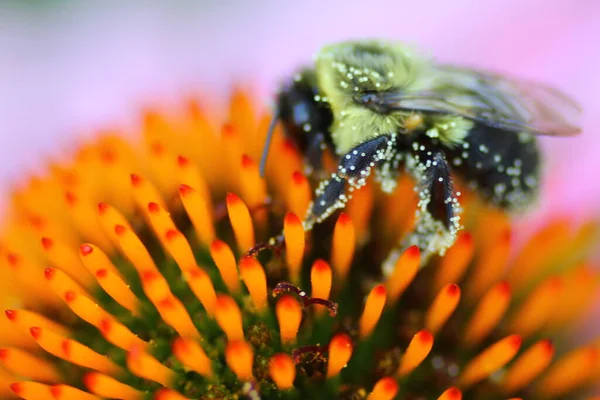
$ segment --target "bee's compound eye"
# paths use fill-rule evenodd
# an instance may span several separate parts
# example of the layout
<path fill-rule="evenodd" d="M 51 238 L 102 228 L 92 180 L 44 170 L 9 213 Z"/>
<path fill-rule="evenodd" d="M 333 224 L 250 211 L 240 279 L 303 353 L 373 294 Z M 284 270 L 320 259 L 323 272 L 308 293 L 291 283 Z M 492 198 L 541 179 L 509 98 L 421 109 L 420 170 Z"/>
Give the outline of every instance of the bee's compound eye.
<path fill-rule="evenodd" d="M 366 105 L 371 105 L 376 104 L 379 102 L 379 98 L 376 93 L 369 92 L 371 93 L 365 93 L 361 95 L 361 102 Z"/>

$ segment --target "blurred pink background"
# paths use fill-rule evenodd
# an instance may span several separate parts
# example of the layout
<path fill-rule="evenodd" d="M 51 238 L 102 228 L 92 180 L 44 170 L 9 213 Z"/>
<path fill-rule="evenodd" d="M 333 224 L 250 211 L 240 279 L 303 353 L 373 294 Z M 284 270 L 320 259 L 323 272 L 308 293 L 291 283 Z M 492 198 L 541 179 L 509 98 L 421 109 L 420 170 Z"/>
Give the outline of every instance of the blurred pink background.
<path fill-rule="evenodd" d="M 597 211 L 600 203 L 600 180 L 596 176 L 600 161 L 596 154 L 600 139 L 596 126 L 600 125 L 600 44 L 600 3 L 596 0 L 509 0 L 489 2 L 474 0 L 443 1 L 350 0 L 308 1 L 216 1 L 122 2 L 110 0 L 66 1 L 4 1 L 0 7 L 0 184 L 2 192 L 26 169 L 35 167 L 42 158 L 68 146 L 77 135 L 91 134 L 95 128 L 109 124 L 130 122 L 139 101 L 158 98 L 176 100 L 180 94 L 205 87 L 223 94 L 235 81 L 248 77 L 260 88 L 266 105 L 274 86 L 300 63 L 310 61 L 312 54 L 324 43 L 352 37 L 389 37 L 411 42 L 428 50 L 440 60 L 492 69 L 553 84 L 575 97 L 584 107 L 584 134 L 576 139 L 544 139 L 548 153 L 547 195 L 541 209 L 575 212 L 582 216 Z"/>
<path fill-rule="evenodd" d="M 137 106 L 148 99 L 175 101 L 180 95 L 200 88 L 223 94 L 234 83 L 248 78 L 259 88 L 266 105 L 275 86 L 300 63 L 308 62 L 322 44 L 352 37 L 387 37 L 411 42 L 429 51 L 442 61 L 492 69 L 552 84 L 572 95 L 583 105 L 583 135 L 574 139 L 543 139 L 548 167 L 542 205 L 532 218 L 541 220 L 547 212 L 568 212 L 582 218 L 600 215 L 600 12 L 600 0 L 513 0 L 491 1 L 472 0 L 404 1 L 394 0 L 216 1 L 196 0 L 125 2 L 109 0 L 65 1 L 3 1 L 0 7 L 0 192 L 6 191 L 20 174 L 37 166 L 44 157 L 69 147 L 75 137 L 93 133 L 93 129 L 112 123 L 129 124 Z"/>

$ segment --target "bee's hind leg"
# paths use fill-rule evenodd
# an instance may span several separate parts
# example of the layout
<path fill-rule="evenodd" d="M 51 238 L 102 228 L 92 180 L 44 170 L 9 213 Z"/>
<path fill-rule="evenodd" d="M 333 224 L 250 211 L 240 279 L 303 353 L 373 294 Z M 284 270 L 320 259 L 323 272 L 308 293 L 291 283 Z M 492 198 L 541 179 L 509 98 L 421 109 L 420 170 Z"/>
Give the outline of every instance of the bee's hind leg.
<path fill-rule="evenodd" d="M 452 184 L 451 171 L 443 152 L 437 151 L 425 150 L 410 155 L 407 161 L 407 169 L 419 184 L 417 188 L 419 199 L 416 215 L 415 228 L 401 242 L 399 246 L 391 252 L 383 265 L 383 272 L 386 276 L 392 272 L 396 261 L 402 252 L 409 247 L 416 245 L 421 252 L 421 264 L 423 265 L 434 255 L 443 255 L 448 248 L 454 243 L 458 232 L 461 228 L 459 215 L 460 205 Z"/>
<path fill-rule="evenodd" d="M 332 174 L 331 178 L 321 183 L 316 192 L 316 197 L 310 208 L 304 224 L 306 230 L 311 229 L 314 224 L 323 221 L 336 210 L 344 207 L 349 198 L 346 194 L 346 185 L 351 186 L 350 190 L 357 189 L 365 185 L 366 181 L 372 170 L 381 161 L 389 157 L 394 148 L 394 137 L 390 135 L 381 135 L 361 143 L 340 158 L 336 173 Z"/>

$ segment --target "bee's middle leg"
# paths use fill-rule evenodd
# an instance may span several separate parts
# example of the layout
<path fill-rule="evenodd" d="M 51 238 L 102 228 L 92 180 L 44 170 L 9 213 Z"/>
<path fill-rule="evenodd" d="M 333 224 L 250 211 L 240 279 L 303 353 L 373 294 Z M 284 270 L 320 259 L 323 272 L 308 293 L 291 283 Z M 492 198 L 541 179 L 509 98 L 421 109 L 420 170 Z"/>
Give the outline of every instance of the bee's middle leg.
<path fill-rule="evenodd" d="M 396 261 L 401 253 L 410 246 L 417 246 L 421 252 L 421 264 L 426 263 L 432 255 L 443 255 L 447 249 L 453 244 L 460 229 L 459 217 L 460 205 L 452 184 L 451 170 L 442 151 L 434 151 L 426 150 L 413 154 L 407 164 L 407 168 L 418 183 L 419 200 L 416 215 L 415 228 L 401 242 L 398 248 L 393 250 L 384 263 L 383 268 L 384 274 L 389 274 L 393 269 Z"/>

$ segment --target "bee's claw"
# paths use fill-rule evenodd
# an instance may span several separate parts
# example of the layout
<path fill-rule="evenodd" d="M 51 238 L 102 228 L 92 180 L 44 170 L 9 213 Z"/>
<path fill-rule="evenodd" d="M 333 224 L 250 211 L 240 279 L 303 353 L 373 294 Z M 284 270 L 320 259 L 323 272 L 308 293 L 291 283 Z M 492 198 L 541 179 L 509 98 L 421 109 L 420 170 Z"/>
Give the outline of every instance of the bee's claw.
<path fill-rule="evenodd" d="M 272 238 L 267 242 L 262 242 L 257 244 L 246 252 L 244 255 L 246 257 L 254 257 L 264 250 L 272 250 L 278 252 L 282 250 L 284 245 L 284 238 L 283 233 Z"/>

